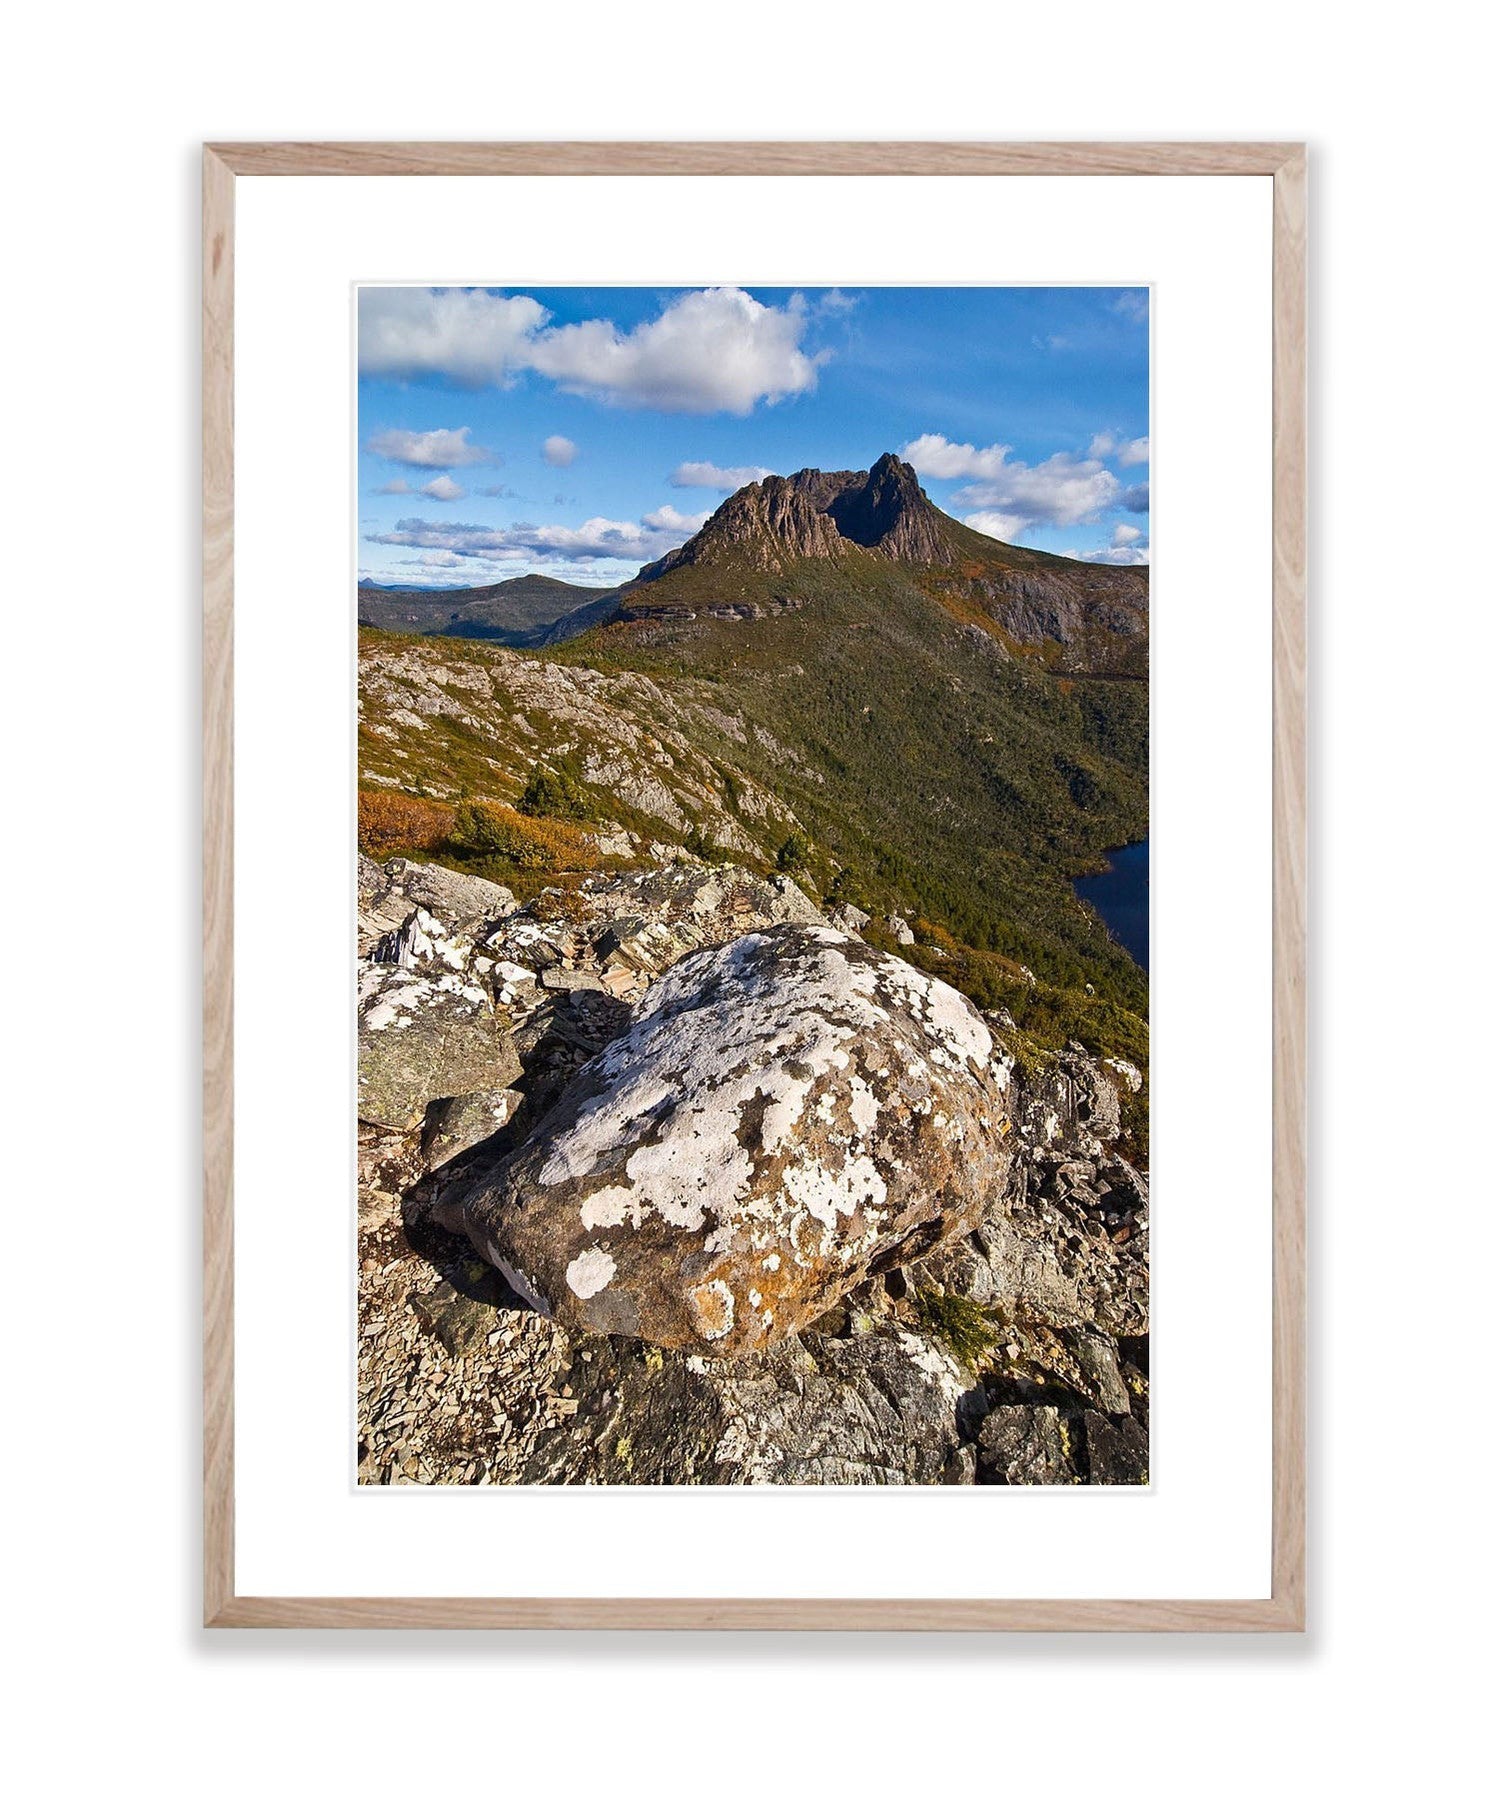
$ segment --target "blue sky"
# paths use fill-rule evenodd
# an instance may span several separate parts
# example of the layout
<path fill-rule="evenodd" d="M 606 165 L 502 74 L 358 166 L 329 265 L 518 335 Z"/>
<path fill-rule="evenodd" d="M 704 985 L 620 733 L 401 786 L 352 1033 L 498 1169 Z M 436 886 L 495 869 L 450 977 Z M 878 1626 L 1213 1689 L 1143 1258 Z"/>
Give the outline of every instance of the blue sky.
<path fill-rule="evenodd" d="M 474 586 L 536 571 L 588 585 L 611 586 L 688 537 L 734 486 L 774 470 L 864 468 L 887 449 L 912 462 L 934 503 L 989 535 L 1076 557 L 1121 562 L 1149 561 L 1148 291 L 1137 288 L 565 289 L 561 290 L 370 288 L 360 290 L 359 575 L 408 586 Z"/>

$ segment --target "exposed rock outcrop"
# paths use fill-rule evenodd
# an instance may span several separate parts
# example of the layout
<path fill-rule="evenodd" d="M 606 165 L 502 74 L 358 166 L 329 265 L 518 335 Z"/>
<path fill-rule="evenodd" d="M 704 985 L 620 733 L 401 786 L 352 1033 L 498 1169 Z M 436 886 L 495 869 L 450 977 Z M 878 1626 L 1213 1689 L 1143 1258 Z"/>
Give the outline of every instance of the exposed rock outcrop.
<path fill-rule="evenodd" d="M 731 555 L 751 567 L 777 574 L 790 559 L 829 559 L 842 555 L 844 544 L 835 522 L 790 480 L 774 474 L 740 490 L 720 507 L 690 542 L 640 572 L 639 580 L 649 580 L 672 569 L 701 561 L 712 562 Z"/>
<path fill-rule="evenodd" d="M 575 1348 L 566 1378 L 576 1410 L 565 1428 L 544 1435 L 526 1463 L 523 1479 L 545 1483 L 894 1485 L 943 1483 L 964 1477 L 963 1446 L 985 1405 L 980 1382 L 948 1353 L 891 1321 L 853 1340 L 811 1335 L 803 1343 L 789 1342 L 769 1354 L 732 1362 L 658 1351 L 622 1338 L 586 1338 Z"/>
<path fill-rule="evenodd" d="M 443 1040 L 395 1073 L 361 1125 L 361 1479 L 379 1481 L 1136 1483 L 1148 1477 L 1148 1185 L 1118 1153 L 1122 1103 L 1140 1074 L 1075 1047 L 1017 1068 L 1000 1047 L 1013 1026 L 824 922 L 793 882 L 688 862 L 594 879 L 518 908 L 504 888 L 446 886 L 445 871 L 361 868 L 366 1009 L 409 1010 Z"/>
<path fill-rule="evenodd" d="M 558 763 L 576 752 L 584 781 L 631 808 L 639 818 L 680 839 L 693 832 L 731 855 L 769 855 L 799 821 L 782 801 L 740 768 L 730 789 L 720 769 L 744 738 L 744 725 L 712 703 L 718 695 L 703 683 L 554 663 L 487 646 L 461 645 L 436 637 L 418 642 L 367 635 L 360 644 L 360 781 L 370 788 L 408 789 L 419 779 L 422 791 L 438 801 L 457 801 L 465 785 L 474 798 L 514 804 L 520 797 L 532 766 Z M 365 908 L 382 912 L 388 930 L 417 902 L 448 916 L 436 896 L 406 891 L 402 874 L 386 906 L 372 893 Z M 455 732 L 469 757 L 460 776 L 454 765 Z M 624 854 L 614 831 L 603 833 L 613 839 L 603 854 Z M 455 924 L 467 907 L 452 910 Z"/>
<path fill-rule="evenodd" d="M 738 490 L 725 501 L 690 542 L 641 570 L 636 583 L 649 583 L 679 568 L 728 562 L 776 574 L 797 560 L 838 560 L 852 543 L 896 560 L 920 564 L 948 562 L 952 554 L 947 519 L 926 497 L 911 466 L 886 453 L 867 471 L 825 471 L 806 468 L 791 476 L 772 475 Z"/>
<path fill-rule="evenodd" d="M 919 564 L 943 563 L 952 557 L 951 541 L 944 515 L 927 499 L 911 466 L 890 454 L 881 455 L 861 484 L 845 488 L 830 500 L 829 511 L 841 536 L 897 561 Z"/>
<path fill-rule="evenodd" d="M 358 954 L 368 956 L 380 938 L 403 927 L 419 908 L 442 920 L 438 928 L 445 934 L 464 934 L 483 920 L 497 917 L 513 909 L 516 901 L 508 889 L 491 881 L 433 864 L 393 858 L 382 865 L 362 855 L 358 862 Z"/>
<path fill-rule="evenodd" d="M 506 1088 L 522 1071 L 511 1035 L 484 989 L 455 973 L 430 979 L 398 965 L 371 965 L 360 978 L 358 1114 L 365 1121 L 391 1130 L 408 1131 L 420 1126 L 432 1101 Z"/>

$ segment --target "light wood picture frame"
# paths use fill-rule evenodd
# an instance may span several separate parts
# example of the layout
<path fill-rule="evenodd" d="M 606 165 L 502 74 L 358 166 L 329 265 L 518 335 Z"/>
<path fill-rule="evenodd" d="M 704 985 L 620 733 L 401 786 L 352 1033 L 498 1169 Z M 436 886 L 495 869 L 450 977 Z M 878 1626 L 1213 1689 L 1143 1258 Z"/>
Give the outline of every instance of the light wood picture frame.
<path fill-rule="evenodd" d="M 1305 1628 L 1306 977 L 1306 147 L 1298 143 L 218 143 L 204 147 L 203 172 L 203 1621 L 210 1627 L 1294 1632 Z M 1033 1599 L 262 1597 L 235 1590 L 234 1513 L 233 836 L 234 380 L 235 181 L 241 176 L 1268 176 L 1273 181 L 1273 1366 L 1272 1590 L 1266 1599 Z"/>

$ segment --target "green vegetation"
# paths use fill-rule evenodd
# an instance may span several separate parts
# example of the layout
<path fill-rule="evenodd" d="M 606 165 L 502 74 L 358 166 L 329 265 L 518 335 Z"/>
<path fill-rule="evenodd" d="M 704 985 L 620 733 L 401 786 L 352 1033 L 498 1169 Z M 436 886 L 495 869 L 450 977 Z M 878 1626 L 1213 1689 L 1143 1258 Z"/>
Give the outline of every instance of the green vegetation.
<path fill-rule="evenodd" d="M 960 1295 L 931 1289 L 921 1289 L 915 1294 L 914 1305 L 924 1328 L 947 1347 L 958 1361 L 974 1373 L 991 1354 L 999 1341 L 999 1329 L 989 1313 L 975 1301 Z"/>
<path fill-rule="evenodd" d="M 684 840 L 683 847 L 690 854 L 710 864 L 725 865 L 732 863 L 734 858 L 731 852 L 709 838 L 704 831 L 699 828 L 690 831 Z"/>
<path fill-rule="evenodd" d="M 576 755 L 562 757 L 555 768 L 540 764 L 534 765 L 518 803 L 518 811 L 531 816 L 542 816 L 568 820 L 585 820 L 594 816 L 594 808 L 583 785 Z"/>
<path fill-rule="evenodd" d="M 510 886 L 526 898 L 551 881 L 574 879 L 598 866 L 599 857 L 591 839 L 574 826 L 560 821 L 530 817 L 509 807 L 471 800 L 450 805 L 379 789 L 361 789 L 358 796 L 358 838 L 361 851 L 380 860 L 399 855 L 412 855 L 476 873 Z"/>
<path fill-rule="evenodd" d="M 811 844 L 804 832 L 794 831 L 781 844 L 776 853 L 775 862 L 777 869 L 783 872 L 793 872 L 805 868 L 811 854 Z"/>

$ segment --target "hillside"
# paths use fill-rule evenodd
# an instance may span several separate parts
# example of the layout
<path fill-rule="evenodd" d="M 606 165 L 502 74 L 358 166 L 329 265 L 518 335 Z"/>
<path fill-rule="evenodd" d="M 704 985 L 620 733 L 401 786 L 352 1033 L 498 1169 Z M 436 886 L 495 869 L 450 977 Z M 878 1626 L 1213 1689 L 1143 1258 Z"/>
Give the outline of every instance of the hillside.
<path fill-rule="evenodd" d="M 903 953 L 1053 1043 L 1075 1038 L 1100 1051 L 1146 1057 L 1147 978 L 1071 891 L 1071 878 L 1148 829 L 1148 708 L 1146 683 L 1127 674 L 1148 657 L 1144 571 L 1095 568 L 983 541 L 981 573 L 890 552 L 939 544 L 956 556 L 973 534 L 930 507 L 907 469 L 870 478 L 814 472 L 741 490 L 690 543 L 621 591 L 616 617 L 538 658 L 486 645 L 363 635 L 361 769 L 366 785 L 420 795 L 457 815 L 473 800 L 516 806 L 543 771 L 550 791 L 531 798 L 545 812 L 562 792 L 573 818 L 635 832 L 628 856 L 649 845 L 793 872 L 820 899 L 870 911 L 876 941 L 892 916 L 913 921 L 917 941 Z M 1000 622 L 999 590 L 1026 640 Z M 512 880 L 503 852 L 486 872 Z"/>
<path fill-rule="evenodd" d="M 617 589 L 584 587 L 537 575 L 527 575 L 487 586 L 438 590 L 392 588 L 362 583 L 357 591 L 359 624 L 421 635 L 449 635 L 492 641 L 519 648 L 538 648 L 577 634 L 614 613 Z"/>

